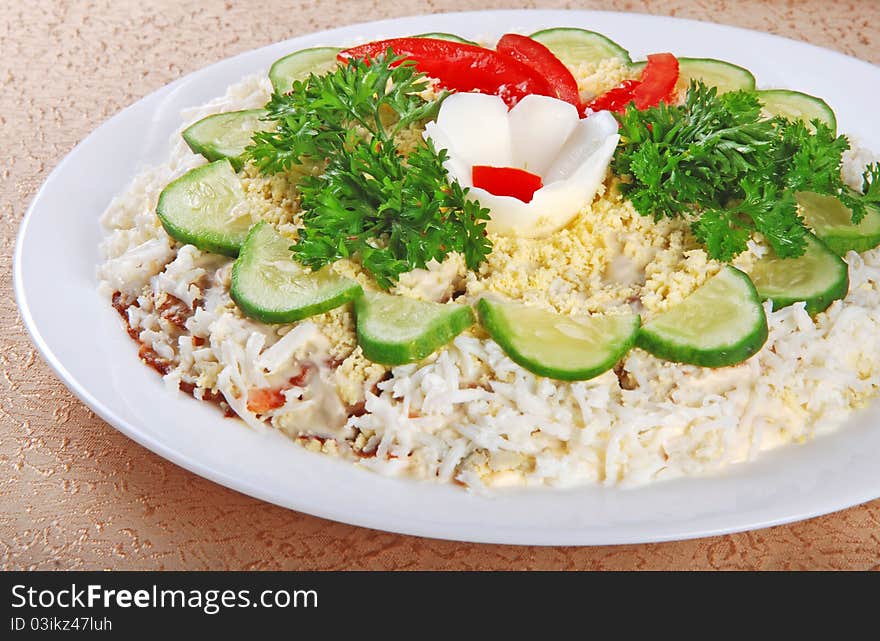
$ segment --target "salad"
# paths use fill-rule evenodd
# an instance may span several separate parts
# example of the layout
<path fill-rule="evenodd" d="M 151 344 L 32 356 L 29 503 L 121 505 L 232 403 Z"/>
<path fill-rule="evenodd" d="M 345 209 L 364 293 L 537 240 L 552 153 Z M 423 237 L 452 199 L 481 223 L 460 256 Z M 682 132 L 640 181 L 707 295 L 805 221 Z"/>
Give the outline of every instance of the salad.
<path fill-rule="evenodd" d="M 530 35 L 505 34 L 490 48 L 446 33 L 387 39 L 348 48 L 322 47 L 294 52 L 273 64 L 266 78 L 249 78 L 186 120 L 170 162 L 141 176 L 107 211 L 101 285 L 140 346 L 140 358 L 162 374 L 169 387 L 218 404 L 256 429 L 277 428 L 310 449 L 351 460 L 381 473 L 461 483 L 469 487 L 633 483 L 716 470 L 766 449 L 832 429 L 877 394 L 877 314 L 880 292 L 880 166 L 838 133 L 834 112 L 823 99 L 788 89 L 758 89 L 752 72 L 731 63 L 658 52 L 634 62 L 627 51 L 598 32 L 557 27 Z"/>

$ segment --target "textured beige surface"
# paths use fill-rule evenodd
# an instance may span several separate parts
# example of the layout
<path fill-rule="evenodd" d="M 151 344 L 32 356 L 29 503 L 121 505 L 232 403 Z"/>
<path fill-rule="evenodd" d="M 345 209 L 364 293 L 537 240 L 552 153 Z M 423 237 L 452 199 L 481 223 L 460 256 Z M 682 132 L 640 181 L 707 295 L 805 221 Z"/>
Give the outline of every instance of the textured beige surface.
<path fill-rule="evenodd" d="M 701 1 L 657 0 L 610 2 L 532 2 L 461 0 L 330 1 L 302 0 L 247 2 L 111 0 L 41 0 L 28 2 L 0 1 L 0 147 L 3 159 L 0 175 L 0 474 L 0 568 L 226 569 L 437 568 L 699 569 L 880 568 L 880 501 L 802 523 L 737 535 L 657 545 L 586 548 L 538 548 L 474 545 L 387 534 L 334 523 L 264 504 L 190 474 L 138 446 L 93 415 L 57 381 L 28 341 L 12 301 L 11 260 L 18 220 L 48 172 L 79 140 L 116 111 L 172 80 L 224 57 L 300 34 L 359 21 L 429 12 L 503 7 L 584 8 L 647 12 L 714 21 L 778 33 L 880 63 L 880 1 L 828 2 L 824 0 Z"/>

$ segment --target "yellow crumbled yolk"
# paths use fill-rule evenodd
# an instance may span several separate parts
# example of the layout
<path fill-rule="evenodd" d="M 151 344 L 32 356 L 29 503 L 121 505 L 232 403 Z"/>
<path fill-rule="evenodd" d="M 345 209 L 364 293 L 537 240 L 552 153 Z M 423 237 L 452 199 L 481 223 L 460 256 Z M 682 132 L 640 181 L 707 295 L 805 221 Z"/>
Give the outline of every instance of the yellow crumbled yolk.
<path fill-rule="evenodd" d="M 583 314 L 639 311 L 646 319 L 665 310 L 672 301 L 680 301 L 720 269 L 720 263 L 710 260 L 690 234 L 685 222 L 668 219 L 658 222 L 641 215 L 612 188 L 600 196 L 567 227 L 543 239 L 532 239 L 492 236 L 493 250 L 479 273 L 469 274 L 464 302 L 475 302 L 483 295 L 496 295 L 538 306 L 563 314 Z"/>

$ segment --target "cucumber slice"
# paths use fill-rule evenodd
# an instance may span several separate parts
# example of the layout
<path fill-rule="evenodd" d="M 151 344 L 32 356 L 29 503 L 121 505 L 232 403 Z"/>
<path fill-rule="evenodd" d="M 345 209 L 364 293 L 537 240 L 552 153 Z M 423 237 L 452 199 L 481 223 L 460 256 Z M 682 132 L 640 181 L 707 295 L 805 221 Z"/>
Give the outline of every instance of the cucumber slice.
<path fill-rule="evenodd" d="M 832 109 L 823 99 L 796 91 L 777 89 L 771 90 L 761 90 L 756 92 L 758 97 L 762 102 L 766 111 L 773 115 L 779 115 L 792 120 L 798 119 L 808 122 L 818 119 L 828 125 L 835 133 L 837 127 L 836 118 Z"/>
<path fill-rule="evenodd" d="M 814 236 L 808 234 L 806 251 L 801 257 L 780 259 L 771 253 L 759 260 L 749 274 L 760 297 L 772 301 L 774 310 L 787 306 L 795 302 L 804 301 L 806 310 L 809 314 L 815 314 L 825 310 L 834 300 L 841 299 L 847 294 L 849 284 L 847 264 Z"/>
<path fill-rule="evenodd" d="M 852 222 L 852 212 L 835 197 L 809 192 L 798 192 L 796 196 L 805 223 L 833 252 L 842 256 L 851 250 L 859 252 L 866 251 L 880 245 L 880 212 L 877 208 L 869 207 L 865 216 L 856 226 Z"/>
<path fill-rule="evenodd" d="M 193 152 L 201 154 L 209 161 L 228 159 L 236 171 L 241 170 L 245 148 L 251 143 L 254 132 L 268 130 L 275 126 L 273 122 L 260 120 L 267 113 L 261 109 L 221 113 L 208 116 L 191 125 L 182 132 L 182 137 Z"/>
<path fill-rule="evenodd" d="M 317 314 L 322 313 L 353 300 L 362 293 L 361 286 L 354 281 L 337 275 L 327 266 L 315 272 L 308 272 L 294 260 L 290 248 L 292 242 L 280 234 L 267 222 L 258 222 L 250 231 L 232 268 L 230 296 L 246 315 L 266 323 L 289 323 Z"/>
<path fill-rule="evenodd" d="M 564 63 L 571 66 L 583 63 L 597 63 L 608 58 L 616 58 L 626 65 L 630 65 L 632 61 L 628 51 L 607 37 L 599 33 L 578 28 L 552 28 L 533 33 L 530 37 L 546 46 Z"/>
<path fill-rule="evenodd" d="M 423 38 L 427 38 L 443 40 L 465 44 L 468 44 L 478 46 L 478 43 L 463 38 L 454 34 L 439 32 L 433 32 L 429 33 L 425 33 L 416 35 L 411 37 Z"/>
<path fill-rule="evenodd" d="M 634 314 L 595 316 L 567 316 L 515 303 L 494 302 L 484 298 L 478 302 L 477 307 L 482 325 L 511 359 L 535 374 L 562 380 L 586 380 L 597 376 L 612 368 L 629 350 L 635 343 L 640 323 L 640 317 Z"/>
<path fill-rule="evenodd" d="M 708 86 L 717 88 L 719 93 L 741 90 L 751 91 L 755 89 L 755 79 L 752 73 L 746 69 L 728 62 L 715 59 L 680 57 L 679 62 L 679 78 L 675 89 L 682 95 L 686 92 L 691 80 L 701 80 Z M 645 60 L 632 64 L 632 70 L 640 73 L 646 64 Z"/>
<path fill-rule="evenodd" d="M 167 233 L 180 242 L 191 244 L 202 250 L 236 257 L 253 221 L 247 209 L 240 207 L 244 201 L 244 193 L 239 179 L 229 161 L 224 159 L 191 170 L 167 185 L 160 194 L 156 212 Z"/>
<path fill-rule="evenodd" d="M 295 52 L 278 60 L 271 66 L 268 76 L 276 93 L 285 93 L 290 91 L 295 81 L 303 80 L 313 73 L 319 75 L 334 69 L 337 65 L 337 55 L 341 49 L 330 47 L 320 47 L 307 49 Z"/>
<path fill-rule="evenodd" d="M 451 304 L 447 305 L 376 292 L 365 292 L 355 303 L 358 342 L 367 358 L 377 363 L 396 365 L 419 361 L 447 343 L 474 323 L 474 314 L 469 306 Z"/>
<path fill-rule="evenodd" d="M 719 273 L 701 286 L 683 301 L 642 327 L 636 344 L 654 355 L 668 360 L 710 367 L 718 367 L 736 364 L 747 359 L 758 351 L 768 338 L 768 328 L 765 314 L 754 285 L 746 274 L 730 266 L 725 266 Z"/>

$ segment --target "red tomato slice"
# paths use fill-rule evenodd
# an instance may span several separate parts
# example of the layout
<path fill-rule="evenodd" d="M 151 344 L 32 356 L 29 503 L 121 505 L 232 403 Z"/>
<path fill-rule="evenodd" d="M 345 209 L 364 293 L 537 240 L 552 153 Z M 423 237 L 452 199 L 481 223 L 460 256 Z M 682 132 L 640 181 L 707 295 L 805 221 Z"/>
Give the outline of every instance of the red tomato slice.
<path fill-rule="evenodd" d="M 526 95 L 533 94 L 554 96 L 554 91 L 549 82 L 536 71 L 518 60 L 478 46 L 428 38 L 395 38 L 365 44 L 342 51 L 338 57 L 341 63 L 353 58 L 371 58 L 385 53 L 390 49 L 396 54 L 413 60 L 418 70 L 439 81 L 442 87 L 461 92 L 473 91 L 500 96 L 510 108 Z"/>
<path fill-rule="evenodd" d="M 531 202 L 535 192 L 543 186 L 541 177 L 525 170 L 511 167 L 497 167 L 481 165 L 473 165 L 472 170 L 472 180 L 474 187 L 479 187 L 495 195 L 504 196 L 511 196 L 527 203 Z"/>
<path fill-rule="evenodd" d="M 679 64 L 677 58 L 670 53 L 660 53 L 647 56 L 647 63 L 642 73 L 639 86 L 634 89 L 633 96 L 637 109 L 642 110 L 656 106 L 662 101 L 670 102 L 675 90 L 679 75 Z"/>
<path fill-rule="evenodd" d="M 576 107 L 582 115 L 583 109 L 576 80 L 569 70 L 545 45 L 528 37 L 516 34 L 506 34 L 497 42 L 496 51 L 501 54 L 513 58 L 535 70 L 547 80 L 554 92 L 553 97 L 568 102 Z"/>

